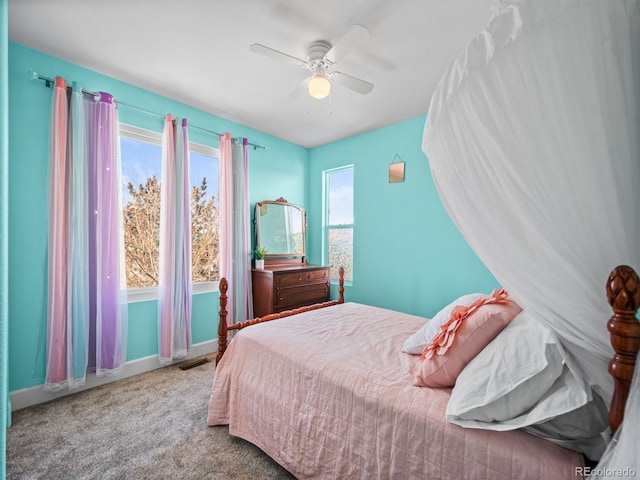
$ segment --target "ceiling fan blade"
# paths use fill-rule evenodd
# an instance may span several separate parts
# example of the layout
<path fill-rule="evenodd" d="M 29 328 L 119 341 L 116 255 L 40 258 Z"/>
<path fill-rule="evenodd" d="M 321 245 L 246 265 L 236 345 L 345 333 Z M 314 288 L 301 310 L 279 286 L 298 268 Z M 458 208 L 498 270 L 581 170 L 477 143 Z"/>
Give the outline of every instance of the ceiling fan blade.
<path fill-rule="evenodd" d="M 364 27 L 358 24 L 354 24 L 340 40 L 329 50 L 325 56 L 330 62 L 335 63 L 341 60 L 352 51 L 354 50 L 365 41 L 370 38 L 370 32 Z"/>
<path fill-rule="evenodd" d="M 374 84 L 341 72 L 332 72 L 331 78 L 335 83 L 339 84 L 364 95 L 369 93 L 373 88 Z"/>
<path fill-rule="evenodd" d="M 289 94 L 286 99 L 291 101 L 296 99 L 300 97 L 301 93 L 306 89 L 309 78 L 305 77 Z"/>
<path fill-rule="evenodd" d="M 250 45 L 250 50 L 256 53 L 266 56 L 278 59 L 294 65 L 301 66 L 306 66 L 307 62 L 303 60 L 273 49 L 260 44 L 255 43 Z"/>

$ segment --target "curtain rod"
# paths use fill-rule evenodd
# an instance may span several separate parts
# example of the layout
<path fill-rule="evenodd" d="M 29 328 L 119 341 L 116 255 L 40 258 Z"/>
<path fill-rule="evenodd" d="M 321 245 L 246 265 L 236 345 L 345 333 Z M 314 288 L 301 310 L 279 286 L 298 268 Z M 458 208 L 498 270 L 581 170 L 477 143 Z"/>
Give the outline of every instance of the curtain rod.
<path fill-rule="evenodd" d="M 51 88 L 55 83 L 54 79 L 44 76 L 32 70 L 28 71 L 28 77 L 32 80 L 43 80 L 48 88 Z M 164 118 L 165 115 L 122 102 L 114 98 L 115 102 L 120 105 L 132 109 L 137 110 L 144 113 Z M 195 125 L 189 122 L 188 126 L 220 137 L 223 134 Z M 267 150 L 267 148 L 263 146 L 248 142 L 249 147 L 250 145 L 254 150 L 259 149 Z M 96 92 L 93 92 L 83 89 L 81 93 L 94 96 L 100 95 Z M 235 140 L 239 140 L 239 138 L 234 138 Z"/>

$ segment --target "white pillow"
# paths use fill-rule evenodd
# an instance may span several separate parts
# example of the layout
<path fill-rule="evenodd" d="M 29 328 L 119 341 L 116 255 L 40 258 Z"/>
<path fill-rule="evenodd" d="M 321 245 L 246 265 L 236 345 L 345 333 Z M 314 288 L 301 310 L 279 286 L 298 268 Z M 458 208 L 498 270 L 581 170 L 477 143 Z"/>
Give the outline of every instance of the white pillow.
<path fill-rule="evenodd" d="M 574 374 L 577 370 L 551 330 L 522 312 L 488 345 L 471 361 L 459 375 L 448 404 L 446 412 L 446 421 L 465 427 L 493 430 L 511 430 L 543 422 L 576 409 L 586 404 L 590 397 L 588 390 L 580 377 Z"/>
<path fill-rule="evenodd" d="M 592 391 L 592 399 L 580 408 L 541 423 L 525 427 L 526 431 L 542 437 L 566 448 L 582 452 L 591 460 L 596 461 L 600 459 L 607 445 L 609 437 L 608 430 L 609 424 L 607 403 L 599 396 Z"/>
<path fill-rule="evenodd" d="M 406 340 L 402 348 L 402 352 L 412 354 L 422 354 L 425 346 L 429 344 L 440 330 L 440 327 L 450 319 L 451 313 L 455 307 L 459 305 L 464 306 L 469 306 L 481 298 L 486 297 L 486 295 L 479 293 L 472 293 L 460 297 L 439 311 L 432 319 L 427 321 L 423 327 Z"/>

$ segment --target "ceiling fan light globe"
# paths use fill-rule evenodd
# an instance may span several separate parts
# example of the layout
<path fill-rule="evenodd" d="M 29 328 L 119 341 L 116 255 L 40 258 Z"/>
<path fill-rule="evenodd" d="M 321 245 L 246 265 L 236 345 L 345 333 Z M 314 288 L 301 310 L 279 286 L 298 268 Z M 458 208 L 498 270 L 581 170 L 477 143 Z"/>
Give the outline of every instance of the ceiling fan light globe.
<path fill-rule="evenodd" d="M 330 93 L 331 85 L 328 79 L 323 75 L 315 75 L 308 83 L 308 92 L 310 96 L 316 99 L 322 99 L 327 97 Z"/>

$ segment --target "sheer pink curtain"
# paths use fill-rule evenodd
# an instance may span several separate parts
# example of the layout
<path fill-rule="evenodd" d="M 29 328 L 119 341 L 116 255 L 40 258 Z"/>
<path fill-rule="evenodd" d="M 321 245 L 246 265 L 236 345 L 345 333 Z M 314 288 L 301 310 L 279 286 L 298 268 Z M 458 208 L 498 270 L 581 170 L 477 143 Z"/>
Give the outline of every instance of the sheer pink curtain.
<path fill-rule="evenodd" d="M 66 280 L 67 256 L 67 192 L 66 171 L 68 108 L 65 80 L 58 77 L 55 82 L 53 96 L 51 124 L 50 167 L 50 185 L 48 256 L 48 280 L 47 369 L 46 385 L 61 385 L 67 378 L 66 358 L 67 340 L 66 332 L 67 310 L 67 284 Z"/>
<path fill-rule="evenodd" d="M 163 142 L 161 200 L 159 312 L 159 357 L 161 363 L 167 364 L 177 359 L 186 357 L 191 347 L 192 272 L 191 267 L 191 220 L 189 164 L 189 146 L 186 118 L 179 122 L 167 114 L 164 125 Z"/>
<path fill-rule="evenodd" d="M 251 258 L 250 213 L 248 194 L 249 189 L 248 170 L 248 142 L 246 138 L 242 139 L 242 143 L 236 143 L 228 132 L 220 137 L 220 218 L 219 222 L 220 234 L 220 277 L 226 277 L 229 283 L 229 289 L 228 318 L 231 323 L 236 323 L 253 317 L 251 278 Z"/>

